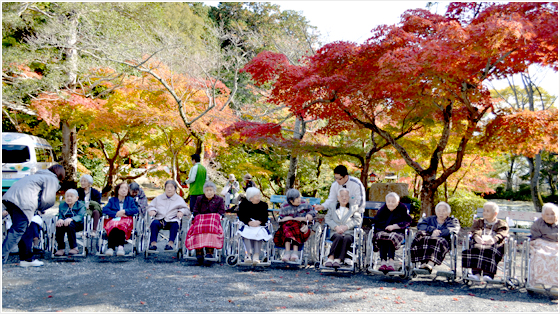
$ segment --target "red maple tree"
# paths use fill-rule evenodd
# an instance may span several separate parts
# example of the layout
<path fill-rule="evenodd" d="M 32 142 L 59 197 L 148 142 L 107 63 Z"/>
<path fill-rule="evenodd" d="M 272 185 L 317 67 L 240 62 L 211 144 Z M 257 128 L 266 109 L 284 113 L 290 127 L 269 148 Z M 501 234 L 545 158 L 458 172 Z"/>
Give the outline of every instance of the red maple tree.
<path fill-rule="evenodd" d="M 341 130 L 350 130 L 358 126 L 372 130 L 393 146 L 407 163 L 422 179 L 422 212 L 433 214 L 434 192 L 451 175 L 460 169 L 469 141 L 477 140 L 477 135 L 484 132 L 485 124 L 483 120 L 493 108 L 491 96 L 484 82 L 524 71 L 533 63 L 557 69 L 558 49 L 558 3 L 511 3 L 503 4 L 451 3 L 445 15 L 438 15 L 422 9 L 405 11 L 398 25 L 383 25 L 373 29 L 373 36 L 363 44 L 336 42 L 325 45 L 305 61 L 303 66 L 291 66 L 284 55 L 263 51 L 242 69 L 251 74 L 257 84 L 273 83 L 269 102 L 289 107 L 295 114 L 326 120 L 325 133 L 335 133 Z M 408 132 L 422 129 L 439 130 L 436 138 L 414 138 L 428 147 L 431 158 L 422 164 L 414 159 L 398 139 Z M 438 164 L 443 153 L 455 155 L 454 161 L 444 171 L 438 172 Z"/>

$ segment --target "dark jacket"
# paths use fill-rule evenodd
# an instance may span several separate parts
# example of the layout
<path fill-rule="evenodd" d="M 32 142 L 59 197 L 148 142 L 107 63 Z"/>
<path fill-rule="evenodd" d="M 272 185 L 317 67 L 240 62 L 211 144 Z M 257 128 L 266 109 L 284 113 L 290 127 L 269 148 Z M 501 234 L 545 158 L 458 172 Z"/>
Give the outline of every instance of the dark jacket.
<path fill-rule="evenodd" d="M 496 244 L 501 244 L 508 235 L 509 227 L 507 223 L 503 220 L 497 219 L 497 221 L 492 227 L 493 238 Z M 473 237 L 476 236 L 480 237 L 484 234 L 485 226 L 485 222 L 484 218 L 479 218 L 474 221 L 471 230 Z"/>
<path fill-rule="evenodd" d="M 434 215 L 420 220 L 417 226 L 418 230 L 426 231 L 430 235 L 436 230 L 441 230 L 440 237 L 449 238 L 452 232 L 456 234 L 460 231 L 460 224 L 457 218 L 448 217 L 438 229 L 437 215 Z"/>
<path fill-rule="evenodd" d="M 223 198 L 217 195 L 216 195 L 210 200 L 204 195 L 200 195 L 197 199 L 196 203 L 192 212 L 193 216 L 194 217 L 199 214 L 217 213 L 221 215 L 225 215 L 225 203 Z"/>
<path fill-rule="evenodd" d="M 85 204 L 85 203 L 81 201 L 77 201 L 70 210 L 67 203 L 62 201 L 59 205 L 58 219 L 62 219 L 63 220 L 68 218 L 72 218 L 75 222 L 83 222 L 83 219 L 86 213 Z"/>
<path fill-rule="evenodd" d="M 244 181 L 243 187 L 246 192 L 248 188 L 252 187 L 256 187 L 256 185 L 254 181 L 250 180 L 246 183 L 246 186 Z"/>
<path fill-rule="evenodd" d="M 102 196 L 100 192 L 97 190 L 93 188 L 91 188 L 90 191 L 91 196 L 89 200 L 94 201 L 100 204 L 101 204 L 101 200 Z M 78 188 L 77 190 L 78 192 L 80 202 L 81 201 L 85 201 L 85 192 L 83 188 Z"/>
<path fill-rule="evenodd" d="M 103 207 L 103 214 L 108 216 L 112 218 L 116 217 L 116 213 L 121 210 L 120 209 L 119 201 L 118 197 L 111 197 L 105 207 Z M 129 196 L 127 196 L 124 201 L 123 209 L 124 209 L 127 216 L 133 216 L 139 213 L 139 210 L 133 198 Z"/>
<path fill-rule="evenodd" d="M 541 238 L 544 240 L 552 242 L 558 242 L 558 223 L 551 225 L 545 222 L 541 217 L 534 222 L 531 228 L 531 240 L 535 240 Z"/>
<path fill-rule="evenodd" d="M 397 224 L 401 229 L 396 229 L 391 232 L 403 233 L 405 232 L 405 228 L 409 226 L 412 220 L 411 216 L 407 213 L 407 209 L 404 204 L 399 202 L 396 208 L 392 211 L 389 210 L 386 205 L 383 205 L 376 215 L 372 220 L 372 224 L 374 224 L 374 232 L 384 231 L 386 227 L 393 224 Z"/>
<path fill-rule="evenodd" d="M 264 226 L 268 220 L 268 204 L 262 201 L 257 204 L 253 204 L 253 203 L 243 198 L 239 206 L 239 210 L 237 214 L 240 221 L 247 225 L 252 219 L 257 220 L 261 222 L 261 226 Z"/>

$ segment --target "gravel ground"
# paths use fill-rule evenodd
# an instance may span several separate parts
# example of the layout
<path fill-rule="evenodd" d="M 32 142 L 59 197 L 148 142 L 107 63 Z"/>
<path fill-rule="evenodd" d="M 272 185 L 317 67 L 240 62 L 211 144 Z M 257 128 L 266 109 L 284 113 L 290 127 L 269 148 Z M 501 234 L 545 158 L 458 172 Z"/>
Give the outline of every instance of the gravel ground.
<path fill-rule="evenodd" d="M 169 256 L 159 256 L 145 261 L 142 256 L 120 262 L 112 262 L 93 256 L 72 262 L 46 261 L 45 266 L 33 268 L 20 268 L 14 263 L 3 265 L 2 278 L 2 311 L 100 311 L 104 312 L 137 311 L 195 312 L 204 311 L 254 311 L 313 312 L 320 311 L 355 312 L 396 311 L 455 312 L 459 311 L 498 312 L 558 312 L 558 302 L 542 295 L 528 295 L 524 289 L 510 291 L 500 286 L 467 286 L 460 282 L 449 283 L 424 279 L 405 280 L 360 274 L 348 276 L 322 274 L 313 268 L 299 269 L 273 268 L 251 270 L 217 264 L 210 267 L 201 267 L 185 261 L 178 262 Z M 17 262 L 17 256 L 11 259 Z"/>

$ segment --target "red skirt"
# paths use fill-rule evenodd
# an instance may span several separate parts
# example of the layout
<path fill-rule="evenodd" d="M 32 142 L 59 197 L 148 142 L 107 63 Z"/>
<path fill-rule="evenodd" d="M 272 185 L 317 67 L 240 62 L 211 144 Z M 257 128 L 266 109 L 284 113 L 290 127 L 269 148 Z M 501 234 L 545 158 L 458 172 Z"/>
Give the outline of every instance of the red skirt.
<path fill-rule="evenodd" d="M 276 246 L 280 247 L 284 247 L 288 239 L 291 239 L 295 241 L 300 245 L 307 241 L 311 233 L 310 227 L 306 233 L 302 233 L 300 229 L 303 223 L 298 221 L 290 220 L 283 223 L 281 223 L 279 228 L 276 232 L 274 236 L 274 242 Z"/>
<path fill-rule="evenodd" d="M 126 239 L 130 239 L 133 228 L 133 217 L 126 216 L 128 217 L 123 217 L 118 221 L 114 221 L 113 218 L 112 218 L 108 220 L 104 220 L 104 228 L 108 234 L 110 233 L 112 229 L 116 228 L 121 230 L 125 232 L 126 236 Z"/>

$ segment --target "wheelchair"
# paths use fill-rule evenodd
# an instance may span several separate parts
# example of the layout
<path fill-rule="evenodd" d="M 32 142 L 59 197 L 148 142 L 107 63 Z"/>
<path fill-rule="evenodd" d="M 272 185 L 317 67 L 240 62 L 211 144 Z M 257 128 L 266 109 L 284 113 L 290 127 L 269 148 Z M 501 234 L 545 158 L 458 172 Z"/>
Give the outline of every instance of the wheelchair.
<path fill-rule="evenodd" d="M 224 234 L 224 246 L 220 249 L 215 248 L 213 251 L 213 258 L 205 258 L 205 260 L 212 262 L 217 263 L 221 262 L 221 260 L 226 258 L 225 254 L 226 250 L 226 243 L 228 242 L 228 238 L 225 236 L 229 236 L 230 232 L 230 221 L 225 217 L 221 217 L 221 224 Z M 184 260 L 189 261 L 197 261 L 195 249 L 190 250 L 186 247 L 185 243 L 187 234 L 192 224 L 194 217 L 192 214 L 187 222 L 185 230 L 186 230 L 185 236 L 183 240 L 183 243 L 181 251 Z"/>
<path fill-rule="evenodd" d="M 533 286 L 530 282 L 532 275 L 530 266 L 532 261 L 532 257 L 530 251 L 530 242 L 528 237 L 523 243 L 522 252 L 521 272 L 522 284 L 525 288 L 529 294 L 539 293 L 548 295 L 549 296 L 553 296 L 558 297 L 558 286 L 551 286 L 547 289 L 544 284 L 540 287 Z"/>
<path fill-rule="evenodd" d="M 44 254 L 44 257 L 48 258 L 49 254 L 46 253 L 50 251 L 51 244 L 51 240 L 49 231 L 52 229 L 50 225 L 50 219 L 45 216 L 42 217 L 36 214 L 31 221 L 40 225 L 39 235 L 38 237 L 39 241 L 38 245 L 33 245 L 32 249 L 33 249 L 34 254 Z M 7 235 L 7 233 L 10 228 L 12 224 L 10 214 L 2 218 L 2 240 L 4 240 Z M 9 253 L 11 254 L 16 254 L 18 251 L 18 246 L 16 246 L 14 250 Z M 40 219 L 36 218 L 40 217 Z"/>
<path fill-rule="evenodd" d="M 352 260 L 352 265 L 346 265 L 344 264 L 339 267 L 334 268 L 332 267 L 327 267 L 324 265 L 328 259 L 328 255 L 330 251 L 332 243 L 331 238 L 333 230 L 325 223 L 325 226 L 320 233 L 320 243 L 318 247 L 319 253 L 319 257 L 315 264 L 315 268 L 318 269 L 322 272 L 335 272 L 333 273 L 341 272 L 354 274 L 361 271 L 363 269 L 364 261 L 364 253 L 363 255 L 364 248 L 363 244 L 364 238 L 364 230 L 360 227 L 355 227 L 353 230 L 354 241 L 351 245 L 351 251 L 348 251 L 348 254 Z"/>
<path fill-rule="evenodd" d="M 315 261 L 318 261 L 317 248 L 320 238 L 321 228 L 318 223 L 316 225 L 314 220 L 312 220 L 308 222 L 307 221 L 308 227 L 311 231 L 311 234 L 305 243 L 298 247 L 298 259 L 295 261 L 283 261 L 282 258 L 283 252 L 285 251 L 285 247 L 279 247 L 275 245 L 273 239 L 271 239 L 272 243 L 272 250 L 270 256 L 270 262 L 276 265 L 281 264 L 291 267 L 306 267 L 309 265 L 313 265 Z"/>
<path fill-rule="evenodd" d="M 151 234 L 150 226 L 154 220 L 154 217 L 149 216 L 147 211 L 140 225 L 141 230 L 140 233 L 141 234 L 139 242 L 141 246 L 141 252 L 144 252 L 144 258 L 148 258 L 150 255 L 159 254 L 161 250 L 149 250 Z M 182 224 L 183 218 L 179 222 L 179 227 L 178 232 L 173 245 L 173 250 L 163 250 L 162 252 L 166 253 L 170 253 L 176 256 L 178 262 L 182 258 L 184 242 L 185 232 L 183 231 Z M 170 230 L 165 230 L 161 229 L 158 234 L 157 240 L 155 241 L 159 242 L 164 239 L 165 245 L 169 242 Z"/>
<path fill-rule="evenodd" d="M 462 267 L 462 276 L 463 282 L 467 285 L 480 284 L 485 283 L 486 288 L 490 284 L 502 284 L 511 290 L 521 286 L 520 282 L 515 275 L 516 269 L 517 239 L 516 241 L 514 237 L 510 236 L 504 239 L 504 254 L 502 260 L 498 265 L 498 269 L 493 280 L 485 281 L 475 281 L 469 278 L 469 269 Z M 472 234 L 469 234 L 464 237 L 462 245 L 462 252 L 469 249 L 473 243 Z"/>
<path fill-rule="evenodd" d="M 456 233 L 451 233 L 450 238 L 450 249 L 441 265 L 436 265 L 431 273 L 427 270 L 418 268 L 421 263 L 412 263 L 410 268 L 411 272 L 410 274 L 412 278 L 420 277 L 421 278 L 431 278 L 434 280 L 438 277 L 444 277 L 449 282 L 455 281 L 458 277 L 457 269 L 458 249 L 458 237 Z M 449 270 L 444 270 L 440 268 L 443 266 L 449 267 Z M 433 271 L 435 271 L 435 275 L 433 275 Z M 414 239 L 414 236 L 411 237 Z"/>
<path fill-rule="evenodd" d="M 242 236 L 235 233 L 244 225 L 242 221 L 237 220 L 229 223 L 231 232 L 230 237 L 231 247 L 228 248 L 228 253 L 226 261 L 228 265 L 232 266 L 259 267 L 267 267 L 271 266 L 271 261 L 270 257 L 272 253 L 272 249 L 274 245 L 272 238 L 264 243 L 261 249 L 260 256 L 260 263 L 255 265 L 252 263 L 245 263 L 244 259 L 246 251 Z M 268 221 L 265 225 L 266 229 L 272 234 L 273 234 L 272 222 Z"/>
<path fill-rule="evenodd" d="M 78 254 L 70 255 L 56 256 L 55 253 L 58 249 L 58 243 L 56 240 L 56 222 L 59 218 L 56 216 L 54 216 L 49 219 L 48 228 L 47 228 L 49 236 L 49 245 L 48 250 L 50 254 L 50 259 L 63 260 L 72 260 L 75 258 L 85 258 L 90 250 L 90 235 L 92 223 L 90 220 L 94 220 L 89 216 L 85 214 L 83 222 L 83 229 L 80 231 L 76 231 L 76 242 L 78 246 L 79 252 Z M 66 244 L 66 247 L 69 251 L 68 237 L 66 233 L 64 240 Z"/>
<path fill-rule="evenodd" d="M 125 241 L 127 242 L 124 246 L 125 252 L 125 256 L 116 256 L 117 258 L 122 257 L 129 258 L 133 258 L 139 253 L 140 247 L 139 243 L 140 237 L 138 225 L 142 223 L 142 219 L 139 214 L 132 216 L 133 220 L 133 226 L 130 238 Z M 102 257 L 116 257 L 114 256 L 107 256 L 105 253 L 108 248 L 108 235 L 104 227 L 111 218 L 107 215 L 102 215 L 98 226 L 97 235 L 98 240 L 96 246 L 96 250 L 95 256 Z M 126 253 L 127 249 L 130 252 Z"/>
<path fill-rule="evenodd" d="M 373 242 L 373 238 L 376 232 L 373 225 L 372 228 L 368 234 L 366 245 L 366 274 L 383 275 L 393 277 L 399 277 L 403 279 L 409 278 L 411 274 L 410 249 L 412 241 L 412 232 L 408 226 L 405 230 L 405 236 L 399 249 L 395 251 L 395 271 L 383 272 L 378 270 L 381 260 L 379 252 L 374 249 Z"/>

